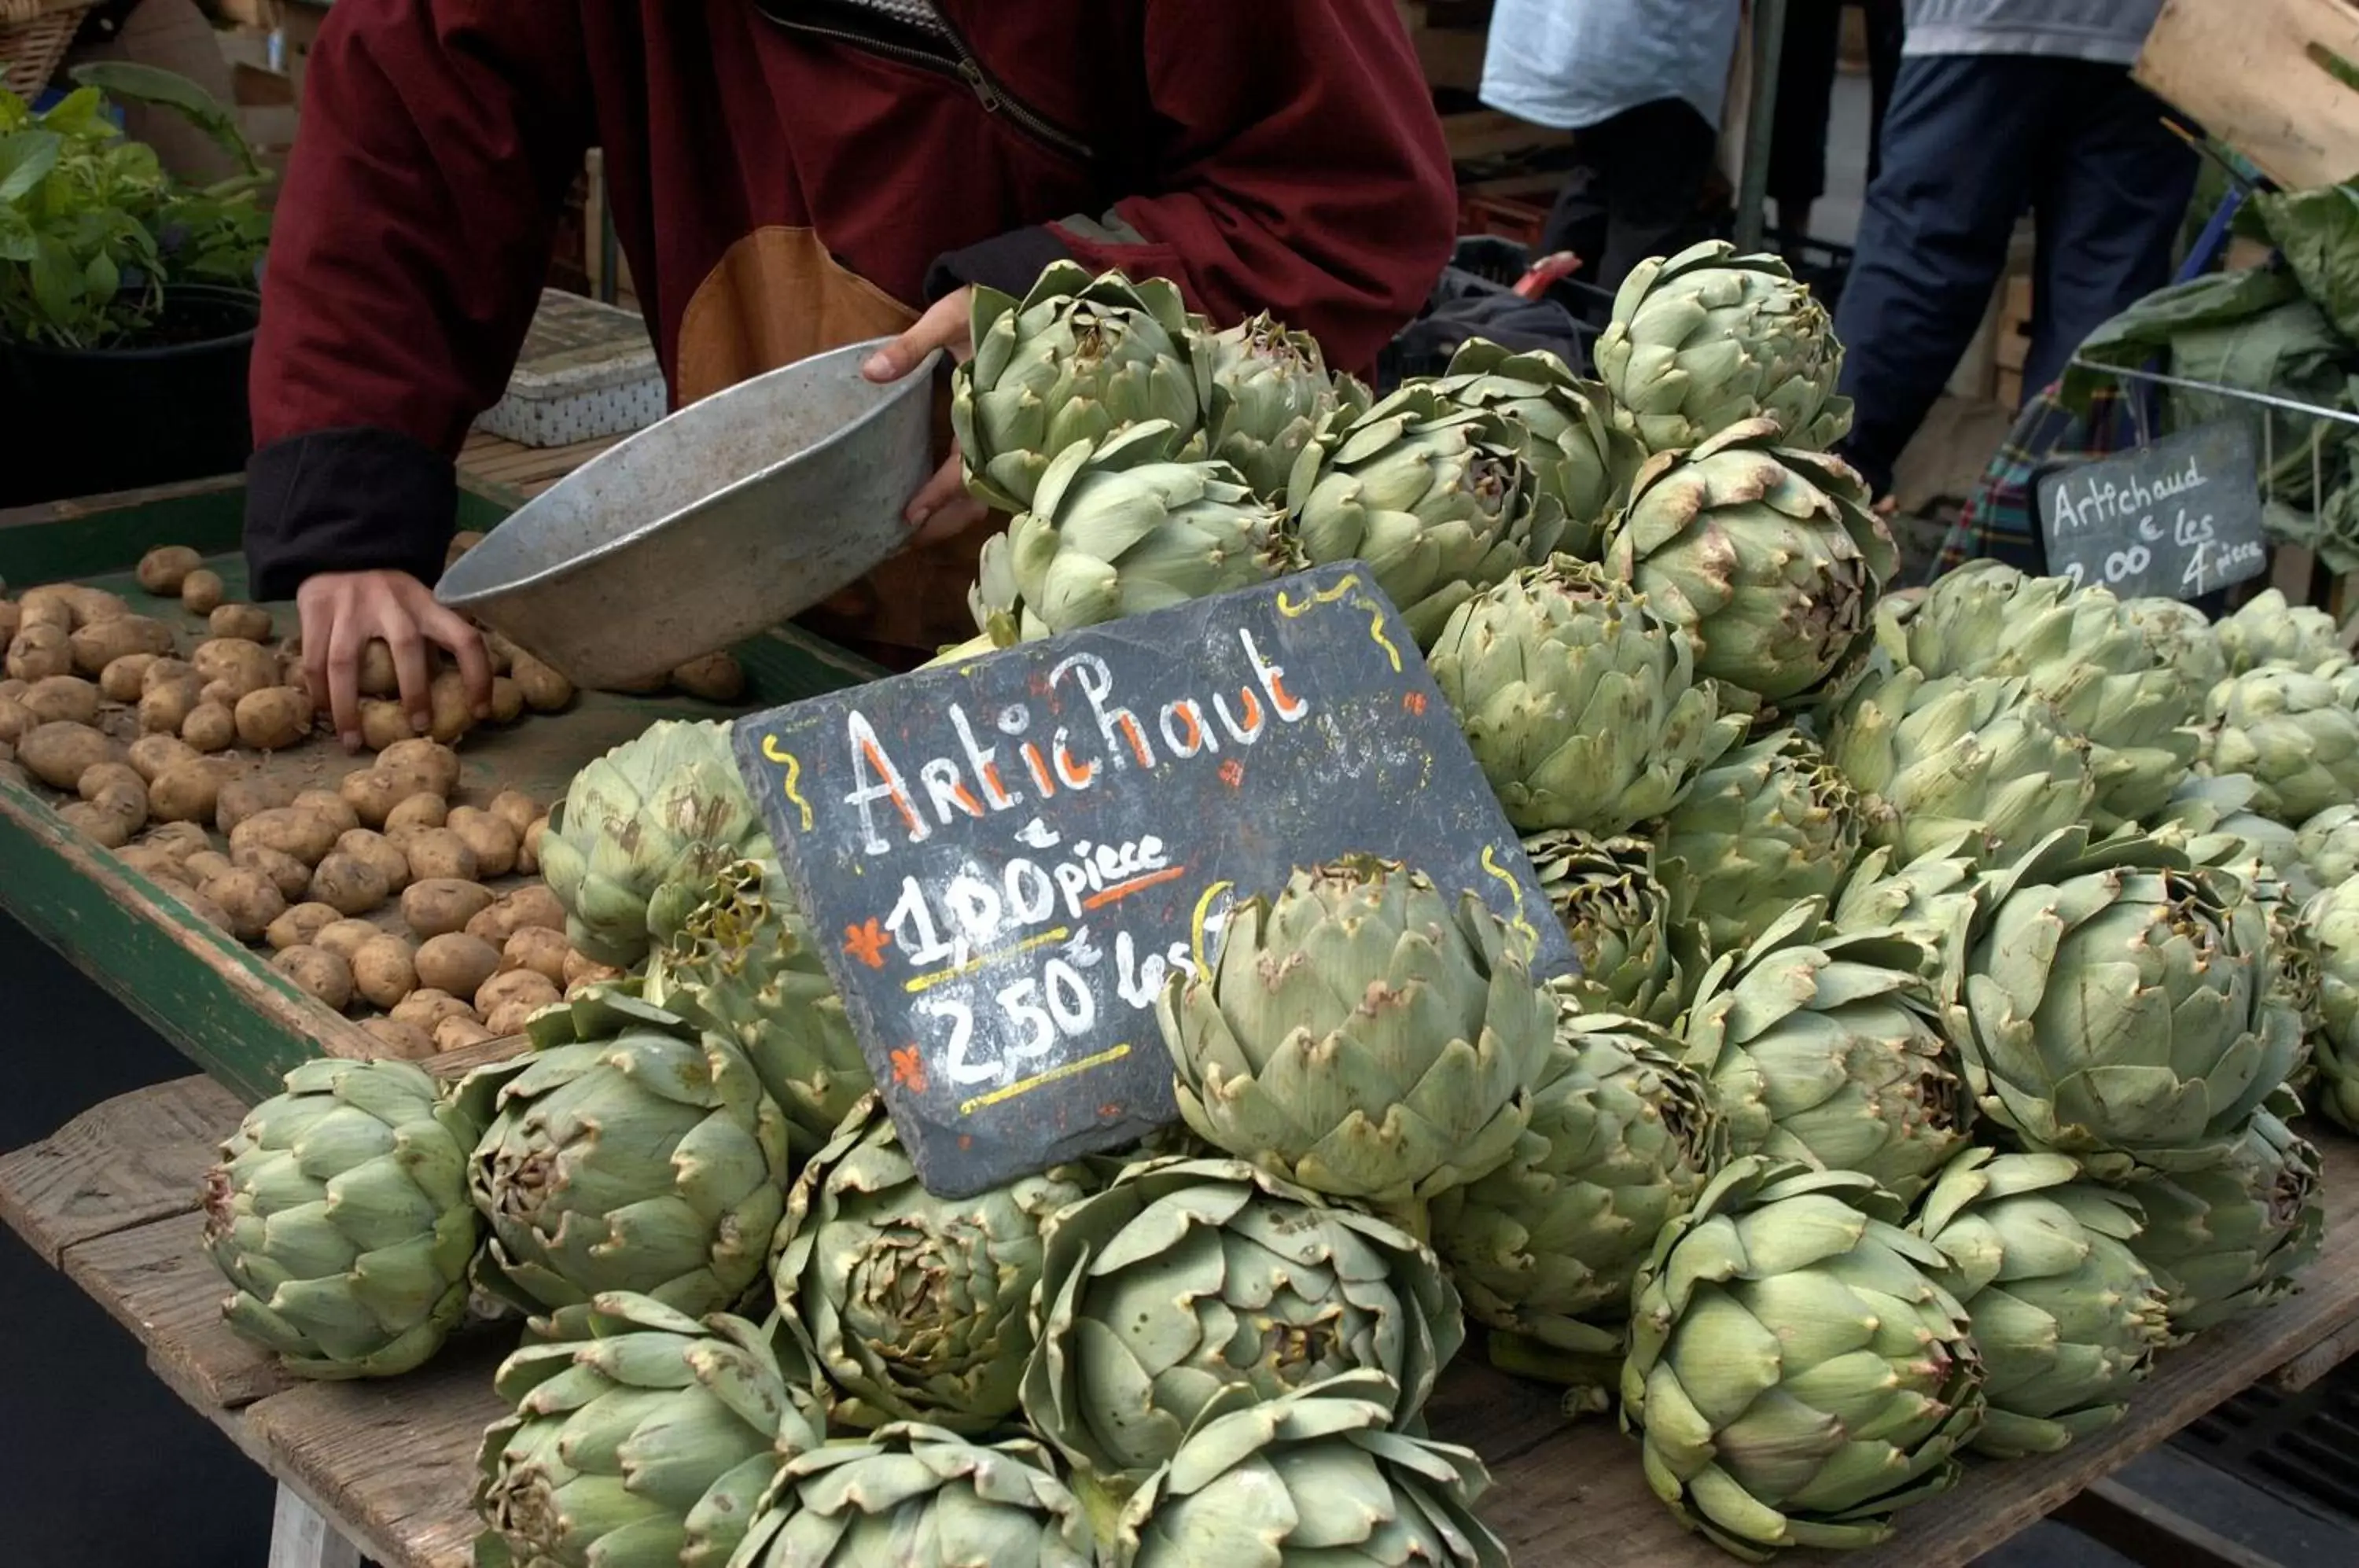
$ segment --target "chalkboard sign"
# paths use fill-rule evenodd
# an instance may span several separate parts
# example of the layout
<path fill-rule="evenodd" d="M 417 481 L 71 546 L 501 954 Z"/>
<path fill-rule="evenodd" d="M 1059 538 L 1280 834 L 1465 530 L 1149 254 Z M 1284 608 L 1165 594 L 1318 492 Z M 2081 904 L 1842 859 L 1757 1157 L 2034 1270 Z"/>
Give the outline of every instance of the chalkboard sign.
<path fill-rule="evenodd" d="M 2042 478 L 2037 489 L 2049 572 L 2082 585 L 2104 586 L 2121 597 L 2165 596 L 2189 601 L 2265 572 L 2267 561 L 2256 459 L 2250 428 L 2233 420 L 2204 425 L 2112 457 L 2063 469 Z"/>
<path fill-rule="evenodd" d="M 1177 1117 L 1169 1062 L 1152 1009 L 1165 978 L 1213 953 L 1231 902 L 1282 887 L 1292 867 L 1366 851 L 1417 866 L 1445 888 L 1476 890 L 1538 944 L 1538 974 L 1568 973 L 1574 956 L 1413 640 L 1364 565 L 1346 564 L 807 701 L 740 721 L 734 743 L 901 1135 L 929 1190 L 962 1196 L 1084 1153 L 1125 1145 Z"/>

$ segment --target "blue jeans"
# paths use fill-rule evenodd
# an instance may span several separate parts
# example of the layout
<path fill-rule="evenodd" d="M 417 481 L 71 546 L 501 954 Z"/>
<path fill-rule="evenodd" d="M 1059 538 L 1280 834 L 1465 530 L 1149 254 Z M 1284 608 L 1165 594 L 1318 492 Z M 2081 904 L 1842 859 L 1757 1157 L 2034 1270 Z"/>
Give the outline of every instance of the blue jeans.
<path fill-rule="evenodd" d="M 1868 191 L 1853 266 L 1841 299 L 1836 328 L 1847 352 L 1841 388 L 1856 401 L 1857 420 L 1843 451 L 1880 494 L 1889 489 L 1893 465 L 1945 386 L 1978 327 L 2003 269 L 2017 219 L 2029 210 L 2037 226 L 2032 337 L 2023 381 L 2027 398 L 2057 377 L 2091 331 L 2171 279 L 2173 242 L 2192 194 L 2197 156 L 2159 124 L 2164 107 L 2117 66 L 2036 56 L 1919 56 L 1904 60 L 1884 129 L 1882 169 Z"/>

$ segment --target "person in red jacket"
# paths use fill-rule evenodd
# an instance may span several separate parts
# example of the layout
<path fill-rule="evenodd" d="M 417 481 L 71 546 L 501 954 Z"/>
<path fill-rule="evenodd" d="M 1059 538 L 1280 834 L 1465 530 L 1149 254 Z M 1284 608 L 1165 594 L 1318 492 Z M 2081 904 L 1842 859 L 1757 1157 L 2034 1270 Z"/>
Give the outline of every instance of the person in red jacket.
<path fill-rule="evenodd" d="M 677 406 L 829 347 L 897 333 L 867 374 L 897 379 L 938 347 L 964 353 L 971 285 L 1022 293 L 1051 259 L 1175 279 L 1192 308 L 1224 324 L 1263 309 L 1319 337 L 1338 365 L 1364 365 L 1422 302 L 1451 248 L 1455 196 L 1448 154 L 1418 64 L 1390 0 L 1265 0 L 1252 6 L 1112 0 L 338 0 L 310 54 L 300 135 L 279 204 L 254 356 L 246 548 L 256 597 L 298 599 L 309 678 L 349 746 L 358 740 L 355 664 L 372 638 L 390 645 L 407 706 L 424 728 L 429 647 L 453 654 L 480 707 L 489 701 L 485 654 L 474 630 L 431 598 L 455 517 L 454 458 L 474 418 L 500 397 L 536 309 L 560 201 L 590 147 L 603 147 L 611 210 Z M 951 461 L 908 506 L 918 539 L 955 535 L 979 520 Z"/>

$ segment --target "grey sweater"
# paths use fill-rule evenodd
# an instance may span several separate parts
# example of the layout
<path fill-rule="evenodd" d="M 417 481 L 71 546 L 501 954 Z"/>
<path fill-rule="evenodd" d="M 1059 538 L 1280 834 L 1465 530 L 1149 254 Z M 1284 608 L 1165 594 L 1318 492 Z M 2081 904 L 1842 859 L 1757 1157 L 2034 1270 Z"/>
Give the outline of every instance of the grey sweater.
<path fill-rule="evenodd" d="M 2127 65 L 2134 61 L 2158 15 L 2161 0 L 1907 0 L 1906 55 L 2004 54 L 2049 56 Z"/>

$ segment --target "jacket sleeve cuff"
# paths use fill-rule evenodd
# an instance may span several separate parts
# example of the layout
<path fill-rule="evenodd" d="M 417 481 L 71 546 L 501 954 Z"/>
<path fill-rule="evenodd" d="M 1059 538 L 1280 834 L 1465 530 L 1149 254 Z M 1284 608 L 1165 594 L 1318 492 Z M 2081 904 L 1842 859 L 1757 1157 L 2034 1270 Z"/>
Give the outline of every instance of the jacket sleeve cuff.
<path fill-rule="evenodd" d="M 980 285 L 1019 298 L 1028 293 L 1043 270 L 1054 261 L 1073 259 L 1073 251 L 1048 226 L 1033 226 L 1006 233 L 940 256 L 931 265 L 925 281 L 925 296 L 929 304 L 967 285 Z"/>
<path fill-rule="evenodd" d="M 456 518 L 457 476 L 451 460 L 407 436 L 378 428 L 356 427 L 309 432 L 264 445 L 248 461 L 245 542 L 254 597 L 264 601 L 290 599 L 305 579 L 321 572 L 396 569 L 430 584 L 439 577 Z"/>

